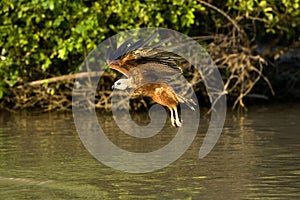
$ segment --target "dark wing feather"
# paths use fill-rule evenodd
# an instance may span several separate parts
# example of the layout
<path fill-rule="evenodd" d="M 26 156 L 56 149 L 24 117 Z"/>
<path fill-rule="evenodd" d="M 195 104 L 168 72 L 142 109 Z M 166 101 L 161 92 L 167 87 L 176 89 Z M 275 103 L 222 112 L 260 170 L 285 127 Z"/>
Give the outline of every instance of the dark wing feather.
<path fill-rule="evenodd" d="M 120 59 L 124 54 L 124 52 L 127 52 L 128 47 L 133 40 L 133 38 L 131 38 L 129 39 L 123 43 L 120 47 L 117 48 L 115 52 L 114 52 L 112 56 L 113 60 Z"/>
<path fill-rule="evenodd" d="M 175 69 L 171 68 L 166 65 L 161 63 L 151 62 L 146 62 L 148 63 L 138 65 L 138 66 L 134 68 L 130 71 L 130 75 L 133 79 L 133 81 L 136 86 L 136 87 L 149 83 L 163 84 L 167 84 L 172 81 L 176 79 L 176 76 L 181 75 L 179 74 L 177 69 Z"/>
<path fill-rule="evenodd" d="M 179 56 L 171 52 L 164 51 L 163 49 L 157 48 L 168 42 L 173 38 L 167 38 L 163 39 L 156 43 L 149 45 L 157 36 L 157 32 L 145 39 L 139 39 L 138 41 L 133 43 L 133 38 L 128 39 L 121 45 L 113 51 L 112 48 L 109 49 L 107 55 L 107 61 L 111 68 L 118 71 L 122 73 L 128 77 L 138 76 L 136 80 L 147 79 L 144 81 L 152 80 L 151 77 L 155 77 L 155 74 L 159 74 L 156 79 L 160 81 L 165 81 L 171 77 L 177 74 L 181 74 L 182 70 L 181 66 L 183 62 L 186 62 L 186 60 Z M 134 70 L 134 73 L 129 71 Z"/>
<path fill-rule="evenodd" d="M 131 52 L 137 49 L 142 47 L 144 43 L 144 41 L 145 40 L 141 39 L 139 40 L 135 43 L 129 46 L 130 47 L 126 50 L 128 51 L 123 54 L 126 54 L 127 52 Z"/>
<path fill-rule="evenodd" d="M 117 48 L 114 48 L 114 52 L 110 47 L 109 50 L 106 56 L 107 60 L 111 61 L 114 60 L 121 59 L 121 57 L 123 57 L 135 50 L 142 48 L 151 42 L 157 36 L 157 32 L 156 32 L 150 36 L 146 39 L 139 39 L 137 42 L 133 43 L 133 38 L 128 39 Z"/>
<path fill-rule="evenodd" d="M 174 53 L 165 51 L 161 49 L 156 49 L 150 49 L 136 50 L 140 52 L 135 52 L 139 55 L 136 57 L 138 63 L 147 63 L 147 62 L 164 64 L 165 65 L 164 68 L 172 68 L 173 70 L 177 70 L 178 73 L 182 73 L 182 69 L 181 66 L 187 62 L 184 58 Z"/>

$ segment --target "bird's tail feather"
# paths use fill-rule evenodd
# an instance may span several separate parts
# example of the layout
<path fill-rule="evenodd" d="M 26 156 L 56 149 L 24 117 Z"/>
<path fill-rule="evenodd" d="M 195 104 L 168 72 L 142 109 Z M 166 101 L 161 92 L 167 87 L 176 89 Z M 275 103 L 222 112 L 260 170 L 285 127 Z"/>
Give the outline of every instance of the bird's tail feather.
<path fill-rule="evenodd" d="M 177 95 L 179 102 L 184 103 L 192 110 L 194 111 L 196 109 L 193 107 L 197 105 L 193 99 L 188 99 L 182 96 L 177 94 Z"/>

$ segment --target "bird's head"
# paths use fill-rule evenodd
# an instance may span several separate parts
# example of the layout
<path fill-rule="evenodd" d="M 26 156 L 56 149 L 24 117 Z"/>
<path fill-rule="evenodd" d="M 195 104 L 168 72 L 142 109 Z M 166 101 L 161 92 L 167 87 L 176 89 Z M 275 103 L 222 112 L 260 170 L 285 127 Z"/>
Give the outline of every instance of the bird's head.
<path fill-rule="evenodd" d="M 120 80 L 116 81 L 112 87 L 112 89 L 117 89 L 124 90 L 131 87 L 132 81 L 132 79 L 118 79 Z"/>

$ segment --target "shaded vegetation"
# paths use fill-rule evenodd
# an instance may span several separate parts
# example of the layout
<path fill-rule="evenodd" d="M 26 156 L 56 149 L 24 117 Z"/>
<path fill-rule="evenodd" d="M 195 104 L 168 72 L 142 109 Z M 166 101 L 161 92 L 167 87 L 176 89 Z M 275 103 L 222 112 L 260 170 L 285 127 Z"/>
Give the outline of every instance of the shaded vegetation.
<path fill-rule="evenodd" d="M 259 98 L 272 96 L 273 91 L 271 85 L 277 86 L 277 79 L 281 79 L 278 85 L 288 82 L 290 89 L 299 87 L 299 66 L 294 64 L 299 60 L 299 56 L 292 56 L 293 66 L 284 68 L 284 76 L 279 64 L 286 63 L 286 54 L 300 48 L 300 0 L 294 0 L 229 0 L 225 1 L 213 0 L 208 2 L 200 0 L 167 0 L 162 2 L 158 0 L 145 1 L 133 0 L 103 0 L 99 1 L 83 0 L 68 1 L 64 0 L 1 0 L 0 6 L 0 107 L 13 109 L 29 107 L 40 107 L 44 109 L 61 109 L 70 107 L 72 84 L 72 79 L 50 83 L 45 82 L 41 85 L 24 87 L 24 84 L 33 81 L 75 73 L 86 56 L 103 40 L 121 31 L 141 27 L 165 27 L 179 31 L 193 37 L 206 47 L 220 69 L 224 78 L 225 85 L 234 106 L 244 106 L 243 99 L 252 92 Z M 104 101 L 98 104 L 101 108 L 106 108 L 109 97 L 109 91 L 102 91 L 106 93 L 98 96 Z M 112 71 L 108 79 L 112 83 L 116 75 Z"/>

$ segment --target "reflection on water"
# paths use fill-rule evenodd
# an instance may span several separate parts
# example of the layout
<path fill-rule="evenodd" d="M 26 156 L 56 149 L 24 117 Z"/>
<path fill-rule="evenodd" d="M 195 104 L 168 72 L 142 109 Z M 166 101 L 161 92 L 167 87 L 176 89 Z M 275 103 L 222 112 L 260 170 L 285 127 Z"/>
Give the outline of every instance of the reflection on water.
<path fill-rule="evenodd" d="M 198 153 L 204 137 L 209 119 L 205 117 L 201 119 L 200 130 L 191 146 L 183 156 L 168 167 L 151 173 L 141 174 L 127 174 L 107 167 L 96 160 L 87 152 L 77 135 L 71 113 L 67 114 L 50 113 L 46 114 L 36 114 L 28 112 L 15 114 L 0 112 L 0 189 L 1 199 L 154 199 L 254 199 L 258 198 L 267 199 L 300 199 L 300 137 L 299 133 L 300 125 L 300 105 L 291 105 L 285 106 L 277 105 L 275 106 L 250 108 L 248 113 L 240 116 L 232 113 L 228 113 L 225 126 L 220 139 L 211 153 L 203 159 L 198 159 Z M 118 130 L 110 115 L 101 115 L 100 124 L 108 130 L 107 137 L 123 148 L 135 151 L 149 151 L 159 148 L 171 141 L 174 136 L 174 129 L 165 127 L 171 131 L 157 135 L 140 145 L 130 137 Z M 141 119 L 148 118 L 141 115 Z"/>

